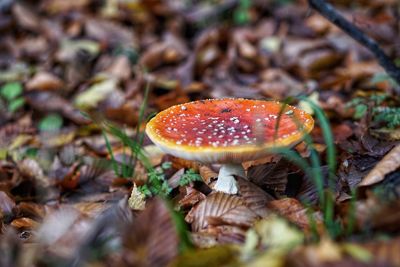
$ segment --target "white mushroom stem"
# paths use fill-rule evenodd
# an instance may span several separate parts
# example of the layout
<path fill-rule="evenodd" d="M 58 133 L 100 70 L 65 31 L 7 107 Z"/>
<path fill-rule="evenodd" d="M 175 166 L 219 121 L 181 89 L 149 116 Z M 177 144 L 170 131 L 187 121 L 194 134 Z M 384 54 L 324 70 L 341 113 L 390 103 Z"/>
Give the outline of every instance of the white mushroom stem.
<path fill-rule="evenodd" d="M 234 175 L 246 178 L 245 172 L 243 166 L 240 164 L 223 164 L 220 169 L 217 182 L 214 186 L 214 190 L 222 192 L 229 194 L 237 194 L 238 192 L 238 186 L 236 181 L 234 177 Z"/>

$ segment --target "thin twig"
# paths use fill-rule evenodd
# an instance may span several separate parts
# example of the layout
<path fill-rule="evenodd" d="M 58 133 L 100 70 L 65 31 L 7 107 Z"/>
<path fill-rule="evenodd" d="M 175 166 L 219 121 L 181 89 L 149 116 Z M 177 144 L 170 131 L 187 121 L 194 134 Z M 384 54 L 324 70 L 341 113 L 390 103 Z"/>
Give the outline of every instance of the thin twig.
<path fill-rule="evenodd" d="M 337 26 L 370 51 L 377 59 L 379 63 L 392 78 L 396 81 L 398 85 L 395 89 L 395 92 L 400 96 L 400 69 L 394 63 L 385 53 L 380 47 L 377 42 L 368 36 L 364 33 L 356 26 L 350 22 L 337 11 L 332 5 L 328 3 L 324 0 L 308 0 L 310 6 L 320 13 L 324 17 Z"/>

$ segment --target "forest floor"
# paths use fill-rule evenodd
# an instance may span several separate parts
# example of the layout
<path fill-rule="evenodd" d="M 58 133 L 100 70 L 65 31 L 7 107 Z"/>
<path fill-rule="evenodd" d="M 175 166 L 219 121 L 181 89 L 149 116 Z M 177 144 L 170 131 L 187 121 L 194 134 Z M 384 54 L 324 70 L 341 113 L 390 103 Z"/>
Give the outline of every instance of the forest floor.
<path fill-rule="evenodd" d="M 385 72 L 371 53 L 308 6 L 307 1 L 172 1 L 65 0 L 19 1 L 0 1 L 0 266 L 308 266 L 400 266 L 400 145 L 400 104 L 398 86 Z M 144 133 L 147 121 L 158 112 L 174 105 L 197 100 L 223 97 L 280 100 L 301 108 L 313 115 L 316 124 L 308 139 L 285 154 L 279 153 L 244 163 L 247 179 L 236 177 L 240 193 L 229 195 L 213 190 L 220 166 L 177 158 L 162 152 Z M 372 38 L 398 63 L 400 58 L 400 6 L 396 0 L 361 1 L 330 1 L 346 18 Z M 304 163 L 301 168 L 295 164 L 299 160 Z"/>

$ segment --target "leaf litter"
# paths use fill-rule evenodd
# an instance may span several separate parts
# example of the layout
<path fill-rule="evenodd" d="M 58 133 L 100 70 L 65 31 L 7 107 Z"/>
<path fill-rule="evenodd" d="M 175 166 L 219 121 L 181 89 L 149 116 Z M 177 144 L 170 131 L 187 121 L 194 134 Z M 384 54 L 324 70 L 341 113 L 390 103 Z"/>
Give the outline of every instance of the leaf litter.
<path fill-rule="evenodd" d="M 43 1 L 36 3 L 29 1 L 6 1 L 0 5 L 0 175 L 0 266 L 7 266 L 260 266 L 399 266 L 399 213 L 400 189 L 397 110 L 400 104 L 394 93 L 397 85 L 390 80 L 371 53 L 363 48 L 317 13 L 311 11 L 306 2 L 273 1 L 267 5 L 261 1 L 95 1 Z M 313 147 L 320 159 L 320 165 L 311 167 L 320 170 L 324 192 L 320 192 L 313 175 L 296 165 L 296 160 L 277 155 L 244 164 L 248 179 L 237 177 L 239 194 L 228 195 L 212 190 L 218 175 L 219 164 L 205 165 L 167 155 L 155 147 L 143 133 L 146 121 L 155 113 L 173 105 L 195 100 L 222 97 L 271 98 L 281 100 L 302 95 L 321 108 L 329 119 L 337 154 L 338 169 L 332 174 L 325 159 L 329 151 L 322 123 L 317 123 L 311 135 L 314 144 L 301 143 L 295 149 L 297 155 L 308 162 L 313 162 Z M 345 2 L 333 3 L 396 59 L 400 53 L 394 44 L 398 31 L 396 23 L 398 5 L 395 0 L 359 1 L 356 7 Z M 292 102 L 311 113 L 313 106 L 303 99 Z M 120 131 L 118 135 L 104 134 L 109 121 Z M 142 152 L 149 159 L 143 163 Z"/>

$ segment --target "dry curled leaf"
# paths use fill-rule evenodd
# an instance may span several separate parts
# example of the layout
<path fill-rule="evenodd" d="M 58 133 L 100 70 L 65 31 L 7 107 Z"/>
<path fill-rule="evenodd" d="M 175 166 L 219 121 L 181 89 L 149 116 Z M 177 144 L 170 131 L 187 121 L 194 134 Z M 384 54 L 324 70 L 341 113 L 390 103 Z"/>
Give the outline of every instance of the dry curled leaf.
<path fill-rule="evenodd" d="M 38 31 L 40 28 L 40 18 L 28 7 L 20 3 L 16 3 L 13 7 L 12 11 L 16 21 L 21 28 L 28 29 L 34 31 Z"/>
<path fill-rule="evenodd" d="M 166 266 L 178 253 L 178 239 L 175 226 L 167 207 L 160 199 L 155 199 L 146 205 L 146 209 L 130 224 L 126 225 L 123 236 L 124 251 L 123 252 L 123 262 L 116 265 L 121 266 L 161 266 Z"/>
<path fill-rule="evenodd" d="M 367 176 L 363 178 L 359 185 L 360 186 L 367 186 L 375 184 L 385 179 L 385 175 L 390 173 L 391 172 L 396 170 L 400 165 L 400 145 L 397 145 L 371 170 Z"/>
<path fill-rule="evenodd" d="M 208 216 L 207 221 L 209 225 L 216 226 L 221 225 L 236 226 L 244 228 L 250 228 L 254 221 L 258 219 L 259 217 L 255 212 L 250 209 L 245 205 L 240 205 L 236 207 L 235 207 L 224 213 L 219 216 Z"/>
<path fill-rule="evenodd" d="M 15 211 L 15 213 L 22 216 L 27 217 L 33 218 L 41 220 L 45 217 L 46 213 L 46 209 L 43 205 L 32 202 L 21 202 L 16 206 Z"/>
<path fill-rule="evenodd" d="M 150 70 L 157 68 L 158 66 L 171 64 L 176 63 L 182 60 L 186 56 L 188 52 L 186 47 L 184 43 L 181 39 L 176 36 L 172 34 L 166 34 L 164 38 L 163 42 L 154 44 L 147 49 L 143 54 L 140 59 L 140 64 L 144 66 Z"/>
<path fill-rule="evenodd" d="M 9 197 L 4 191 L 0 191 L 0 217 L 1 219 L 1 215 L 10 214 L 15 206 L 15 204 L 14 200 Z"/>
<path fill-rule="evenodd" d="M 17 229 L 30 229 L 37 228 L 39 225 L 39 223 L 34 220 L 33 220 L 29 218 L 23 217 L 24 218 L 20 218 L 13 220 L 10 225 Z"/>
<path fill-rule="evenodd" d="M 45 1 L 44 5 L 43 3 L 43 8 L 47 11 L 51 13 L 58 13 L 67 12 L 73 10 L 79 10 L 84 8 L 88 6 L 91 2 L 90 0 L 77 0 L 73 1 L 55 0 L 51 0 L 49 1 Z"/>
<path fill-rule="evenodd" d="M 50 182 L 44 174 L 44 172 L 42 168 L 39 164 L 35 159 L 27 158 L 18 163 L 18 167 L 22 175 L 28 178 L 33 179 L 38 182 L 40 182 L 43 186 L 47 186 L 51 183 Z"/>
<path fill-rule="evenodd" d="M 400 130 L 399 128 L 393 129 L 383 128 L 379 128 L 381 129 L 370 129 L 370 131 L 371 135 L 379 139 L 391 141 L 396 141 L 400 140 Z"/>
<path fill-rule="evenodd" d="M 122 81 L 128 80 L 131 74 L 131 68 L 129 60 L 126 56 L 117 56 L 113 61 L 106 71 L 112 76 L 119 80 L 124 80 Z"/>
<path fill-rule="evenodd" d="M 180 199 L 178 203 L 182 208 L 186 208 L 194 206 L 194 205 L 200 201 L 204 200 L 206 197 L 204 194 L 191 187 L 186 187 L 182 190 L 185 190 L 186 194 L 185 195 L 182 199 Z"/>
<path fill-rule="evenodd" d="M 283 198 L 285 199 L 275 200 L 268 203 L 268 207 L 273 211 L 284 217 L 304 230 L 310 231 L 311 225 L 310 216 L 315 219 L 315 224 L 322 227 L 322 214 L 316 212 L 312 214 L 308 214 L 307 209 L 297 200 L 293 198 Z"/>
<path fill-rule="evenodd" d="M 248 171 L 248 176 L 249 180 L 261 187 L 269 189 L 280 194 L 284 194 L 285 192 L 288 181 L 289 162 L 281 158 L 277 163 L 268 163 L 260 165 L 250 167 Z"/>
<path fill-rule="evenodd" d="M 108 208 L 109 208 L 110 204 L 103 203 L 99 202 L 81 202 L 74 205 L 72 206 L 76 209 L 83 215 L 87 216 L 91 218 L 94 218 L 98 216 L 102 213 Z"/>
<path fill-rule="evenodd" d="M 60 112 L 64 116 L 69 119 L 78 124 L 85 124 L 90 121 L 84 117 L 79 110 L 73 107 L 70 102 L 66 100 L 60 96 L 46 91 L 32 91 L 26 94 L 26 100 L 31 107 L 36 110 L 43 112 Z"/>
<path fill-rule="evenodd" d="M 217 173 L 208 166 L 204 165 L 199 167 L 199 173 L 203 180 L 207 185 L 209 185 L 211 184 L 213 180 L 217 179 L 218 175 L 218 173 Z"/>
<path fill-rule="evenodd" d="M 374 262 L 385 264 L 387 264 L 390 266 L 400 266 L 400 254 L 398 253 L 400 250 L 400 238 L 398 237 L 390 240 L 376 241 L 367 242 L 361 246 L 364 247 L 364 248 L 374 255 Z"/>
<path fill-rule="evenodd" d="M 186 217 L 186 221 L 192 224 L 192 228 L 195 232 L 203 230 L 209 225 L 208 218 L 211 217 L 219 217 L 231 210 L 244 205 L 244 203 L 239 197 L 232 195 L 225 194 L 220 192 L 216 192 L 218 193 L 213 193 L 207 196 L 207 198 L 199 203 L 190 211 Z"/>
<path fill-rule="evenodd" d="M 94 39 L 106 44 L 111 45 L 123 44 L 129 47 L 133 47 L 136 46 L 136 42 L 135 38 L 134 31 L 132 31 L 128 28 L 114 22 L 95 18 L 88 18 L 85 23 L 85 29 L 87 36 Z"/>
<path fill-rule="evenodd" d="M 170 160 L 174 169 L 182 169 L 180 168 L 188 169 L 192 169 L 196 171 L 196 172 L 198 171 L 200 166 L 201 166 L 198 162 L 174 157 L 172 157 L 172 155 Z"/>
<path fill-rule="evenodd" d="M 56 76 L 50 73 L 46 72 L 40 72 L 38 73 L 32 77 L 32 79 L 27 82 L 26 87 L 29 90 L 53 90 L 62 88 L 64 85 L 62 81 Z"/>
<path fill-rule="evenodd" d="M 37 239 L 40 244 L 47 247 L 51 253 L 60 257 L 71 257 L 75 253 L 78 246 L 84 241 L 87 234 L 93 225 L 91 220 L 85 219 L 77 209 L 66 205 L 56 210 L 50 211 L 37 231 Z"/>
<path fill-rule="evenodd" d="M 247 207 L 248 207 L 257 214 L 261 217 L 264 217 L 268 215 L 267 203 L 275 199 L 270 195 L 254 184 L 245 179 L 236 176 L 239 188 L 239 192 L 241 196 Z"/>
<path fill-rule="evenodd" d="M 181 168 L 171 176 L 168 180 L 168 185 L 172 188 L 174 189 L 178 187 L 179 186 L 179 182 L 182 176 L 185 172 L 185 169 L 183 168 Z"/>

